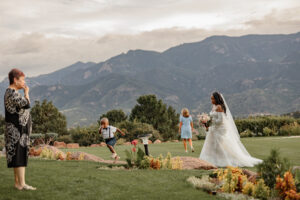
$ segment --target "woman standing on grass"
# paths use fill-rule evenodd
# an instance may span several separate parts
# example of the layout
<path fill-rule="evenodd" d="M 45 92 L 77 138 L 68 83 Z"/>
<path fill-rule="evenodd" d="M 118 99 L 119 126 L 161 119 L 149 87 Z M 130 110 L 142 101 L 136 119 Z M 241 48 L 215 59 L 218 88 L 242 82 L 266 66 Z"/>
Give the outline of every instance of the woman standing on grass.
<path fill-rule="evenodd" d="M 193 123 L 192 118 L 189 113 L 189 111 L 187 108 L 183 108 L 181 113 L 180 118 L 179 132 L 181 133 L 181 137 L 183 140 L 185 151 L 187 154 L 187 146 L 186 141 L 188 140 L 190 145 L 191 151 L 194 152 L 192 141 Z"/>
<path fill-rule="evenodd" d="M 8 168 L 14 168 L 15 188 L 19 190 L 36 190 L 36 188 L 30 186 L 25 183 L 25 167 L 27 166 L 28 158 L 29 147 L 30 141 L 29 136 L 31 132 L 31 118 L 29 108 L 30 108 L 29 89 L 25 82 L 25 76 L 23 72 L 17 69 L 13 69 L 9 72 L 8 76 L 10 84 L 6 90 L 4 98 L 5 114 L 5 120 L 6 124 L 5 131 L 5 144 L 7 164 Z M 22 89 L 24 90 L 24 97 L 18 91 Z"/>

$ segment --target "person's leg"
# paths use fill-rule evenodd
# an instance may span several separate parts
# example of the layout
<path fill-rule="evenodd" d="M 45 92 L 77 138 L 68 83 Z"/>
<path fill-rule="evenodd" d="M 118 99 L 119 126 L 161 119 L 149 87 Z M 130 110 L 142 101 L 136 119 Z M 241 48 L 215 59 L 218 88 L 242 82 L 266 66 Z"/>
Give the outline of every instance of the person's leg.
<path fill-rule="evenodd" d="M 18 181 L 18 186 L 17 184 L 16 188 L 21 189 L 25 186 L 25 167 L 18 167 L 16 168 L 15 168 Z"/>
<path fill-rule="evenodd" d="M 110 150 L 112 153 L 112 158 L 116 160 L 113 162 L 116 162 L 119 158 L 119 157 L 113 147 L 114 146 L 108 145 L 107 146 Z"/>
<path fill-rule="evenodd" d="M 17 169 L 16 167 L 17 176 L 19 184 L 16 188 L 20 190 L 24 190 L 22 189 L 29 190 L 36 190 L 36 188 L 26 184 L 25 181 L 25 171 L 26 167 L 18 167 Z"/>
<path fill-rule="evenodd" d="M 187 153 L 187 148 L 186 139 L 183 139 L 184 147 L 184 148 Z"/>
<path fill-rule="evenodd" d="M 107 146 L 111 152 L 111 153 L 115 154 L 113 153 L 116 153 L 113 147 L 112 146 L 107 144 Z"/>
<path fill-rule="evenodd" d="M 192 139 L 190 138 L 188 139 L 192 152 L 194 152 L 193 144 L 192 143 Z"/>
<path fill-rule="evenodd" d="M 24 186 L 26 184 L 25 181 L 25 167 L 19 167 L 20 169 L 20 176 L 18 177 L 20 184 L 20 185 Z"/>
<path fill-rule="evenodd" d="M 14 175 L 15 183 L 15 187 L 18 187 L 20 185 L 19 182 L 17 172 L 17 168 L 14 168 Z"/>

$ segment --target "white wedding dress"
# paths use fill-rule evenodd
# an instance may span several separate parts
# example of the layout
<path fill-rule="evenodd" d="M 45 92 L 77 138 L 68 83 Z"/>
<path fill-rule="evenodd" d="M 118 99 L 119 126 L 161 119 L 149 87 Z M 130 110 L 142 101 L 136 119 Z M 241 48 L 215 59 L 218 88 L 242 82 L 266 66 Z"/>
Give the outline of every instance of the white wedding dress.
<path fill-rule="evenodd" d="M 249 154 L 240 140 L 239 134 L 229 109 L 225 101 L 226 110 L 226 114 L 222 112 L 216 112 L 216 106 L 213 106 L 210 116 L 212 117 L 212 124 L 206 136 L 205 142 L 200 155 L 200 159 L 207 161 L 213 164 L 218 167 L 234 166 L 237 167 L 252 167 L 257 164 L 262 162 L 262 160 L 253 157 Z M 225 100 L 223 96 L 224 102 Z"/>

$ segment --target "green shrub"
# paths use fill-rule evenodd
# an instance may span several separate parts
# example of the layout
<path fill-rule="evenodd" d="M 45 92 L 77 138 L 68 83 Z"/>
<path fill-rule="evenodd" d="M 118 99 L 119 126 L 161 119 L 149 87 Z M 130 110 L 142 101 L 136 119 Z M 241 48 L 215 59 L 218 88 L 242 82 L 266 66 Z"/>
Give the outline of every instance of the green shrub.
<path fill-rule="evenodd" d="M 280 127 L 279 131 L 279 135 L 285 136 L 296 135 L 300 135 L 300 126 L 297 122 L 293 122 L 295 123 L 288 124 L 281 127 Z"/>
<path fill-rule="evenodd" d="M 98 131 L 99 129 L 97 125 L 92 125 L 88 127 L 78 127 L 70 130 L 71 135 L 73 142 L 79 143 L 80 146 L 89 146 L 89 145 L 98 143 L 102 141 L 103 141 L 103 139 L 100 135 Z"/>
<path fill-rule="evenodd" d="M 58 135 L 57 133 L 48 133 L 44 134 L 40 133 L 32 133 L 34 134 L 30 134 L 30 138 L 34 145 L 36 141 L 39 141 L 38 144 L 42 143 L 47 144 L 57 139 Z"/>
<path fill-rule="evenodd" d="M 198 134 L 200 135 L 197 135 L 198 140 L 205 140 L 206 136 L 204 135 Z"/>
<path fill-rule="evenodd" d="M 264 127 L 263 130 L 263 135 L 266 136 L 270 136 L 274 135 L 273 130 L 268 127 Z"/>
<path fill-rule="evenodd" d="M 138 168 L 141 168 L 141 164 L 144 159 L 145 155 L 144 151 L 139 147 L 138 147 L 136 159 L 135 163 Z"/>
<path fill-rule="evenodd" d="M 44 135 L 46 139 L 50 139 L 50 138 L 54 140 L 56 140 L 58 136 L 58 134 L 56 133 L 47 133 Z"/>
<path fill-rule="evenodd" d="M 43 148 L 41 153 L 40 156 L 41 158 L 52 159 L 50 160 L 55 160 L 56 158 L 55 154 L 50 150 L 47 148 Z"/>
<path fill-rule="evenodd" d="M 0 135 L 3 135 L 5 132 L 5 125 L 6 121 L 5 123 L 5 117 L 1 115 L 0 116 Z"/>
<path fill-rule="evenodd" d="M 153 126 L 149 124 L 135 121 L 124 121 L 120 123 L 117 126 L 126 133 L 124 137 L 127 141 L 131 141 L 138 138 L 139 135 L 146 134 L 152 134 L 152 136 L 153 137 L 149 138 L 151 141 L 155 141 L 157 139 L 163 140 L 159 132 L 153 128 Z"/>
<path fill-rule="evenodd" d="M 253 183 L 249 181 L 248 183 L 247 181 L 242 190 L 242 193 L 248 195 L 248 196 L 252 196 L 253 195 L 254 187 L 255 187 Z"/>
<path fill-rule="evenodd" d="M 59 136 L 57 139 L 57 141 L 66 143 L 66 144 L 74 142 L 73 141 L 71 135 L 61 135 L 63 136 Z"/>
<path fill-rule="evenodd" d="M 293 174 L 295 178 L 295 181 L 296 189 L 299 193 L 300 189 L 300 169 L 295 169 L 297 170 L 294 170 Z"/>
<path fill-rule="evenodd" d="M 254 136 L 254 133 L 248 129 L 246 129 L 246 130 L 240 133 L 240 137 L 250 137 Z"/>
<path fill-rule="evenodd" d="M 150 168 L 150 159 L 143 159 L 140 164 L 139 168 L 142 169 L 146 169 Z"/>
<path fill-rule="evenodd" d="M 130 151 L 126 149 L 125 151 L 126 157 L 127 166 L 130 168 L 133 168 L 131 167 L 136 166 L 138 168 L 143 168 L 145 167 L 145 163 L 143 162 L 145 155 L 145 154 L 141 148 L 140 147 L 136 148 L 138 149 L 136 153 L 136 150 L 134 151 L 130 150 Z M 135 147 L 133 148 L 136 149 Z"/>
<path fill-rule="evenodd" d="M 197 135 L 193 134 L 192 135 L 192 141 L 197 141 L 199 137 Z"/>
<path fill-rule="evenodd" d="M 197 136 L 198 140 L 202 140 L 205 139 L 207 133 L 205 129 L 202 127 L 201 127 L 197 128 L 197 129 L 199 133 Z"/>
<path fill-rule="evenodd" d="M 253 194 L 254 197 L 260 199 L 267 200 L 270 193 L 270 190 L 268 186 L 266 186 L 263 179 L 260 179 L 254 187 Z"/>
<path fill-rule="evenodd" d="M 44 137 L 44 135 L 40 133 L 34 133 L 30 134 L 30 139 L 32 140 L 39 139 Z"/>
<path fill-rule="evenodd" d="M 257 165 L 257 172 L 259 173 L 260 177 L 264 179 L 266 185 L 271 188 L 274 188 L 274 186 L 276 182 L 276 178 L 278 175 L 283 176 L 285 172 L 289 170 L 290 166 L 290 162 L 285 158 L 281 158 L 279 153 L 278 150 L 272 149 L 270 155 L 270 156 L 263 160 L 263 162 Z"/>
<path fill-rule="evenodd" d="M 118 139 L 116 143 L 117 145 L 121 145 L 125 143 L 126 141 L 127 140 L 123 138 L 119 138 L 121 139 Z"/>
<path fill-rule="evenodd" d="M 287 124 L 291 124 L 292 123 L 300 121 L 296 119 L 291 117 L 285 116 L 263 116 L 261 117 L 250 117 L 243 119 L 237 119 L 236 118 L 235 123 L 240 133 L 248 129 L 257 135 L 259 133 L 263 133 L 264 131 L 262 130 L 266 127 L 267 127 L 273 131 L 275 133 L 283 126 Z"/>
<path fill-rule="evenodd" d="M 256 136 L 263 136 L 263 133 L 259 132 L 258 132 Z"/>
<path fill-rule="evenodd" d="M 5 145 L 4 139 L 4 135 L 0 135 L 0 150 L 1 152 L 4 147 Z"/>

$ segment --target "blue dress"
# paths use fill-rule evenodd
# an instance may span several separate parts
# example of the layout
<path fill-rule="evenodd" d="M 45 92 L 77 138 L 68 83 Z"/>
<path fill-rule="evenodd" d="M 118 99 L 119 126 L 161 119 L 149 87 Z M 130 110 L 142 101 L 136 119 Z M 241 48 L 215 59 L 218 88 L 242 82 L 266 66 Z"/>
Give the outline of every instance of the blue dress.
<path fill-rule="evenodd" d="M 180 115 L 180 122 L 182 122 L 181 133 L 181 138 L 184 139 L 188 139 L 192 138 L 192 130 L 191 126 L 192 118 L 191 116 L 187 117 L 182 117 L 184 116 Z"/>

